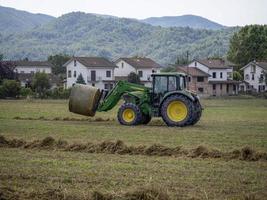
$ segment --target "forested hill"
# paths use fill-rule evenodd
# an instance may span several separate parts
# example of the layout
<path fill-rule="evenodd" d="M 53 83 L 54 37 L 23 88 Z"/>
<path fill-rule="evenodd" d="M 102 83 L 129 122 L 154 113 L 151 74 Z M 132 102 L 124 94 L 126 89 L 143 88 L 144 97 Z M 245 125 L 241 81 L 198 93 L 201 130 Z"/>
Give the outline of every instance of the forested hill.
<path fill-rule="evenodd" d="M 23 31 L 31 29 L 47 23 L 53 19 L 55 18 L 53 17 L 48 15 L 40 14 L 34 14 L 24 11 L 17 10 L 12 8 L 4 7 L 0 6 L 0 32 L 7 32 L 7 33 L 19 31 Z"/>
<path fill-rule="evenodd" d="M 187 27 L 201 29 L 206 29 L 217 30 L 225 28 L 223 25 L 217 23 L 202 17 L 193 15 L 184 15 L 182 16 L 171 16 L 157 17 L 153 17 L 142 20 L 142 21 L 155 26 L 170 27 Z"/>
<path fill-rule="evenodd" d="M 48 55 L 59 53 L 65 53 L 70 55 L 85 56 L 103 56 L 111 59 L 115 59 L 122 56 L 148 56 L 162 64 L 173 63 L 178 55 L 183 53 L 188 50 L 192 58 L 200 57 L 221 56 L 225 55 L 228 48 L 229 39 L 238 28 L 229 28 L 216 31 L 195 29 L 178 27 L 166 28 L 149 25 L 136 20 L 129 19 L 104 17 L 77 12 L 67 14 L 55 19 L 44 25 L 25 32 L 10 34 L 0 34 L 0 53 L 4 54 L 5 58 L 12 59 L 21 59 L 27 57 L 35 60 L 42 59 L 46 59 Z"/>

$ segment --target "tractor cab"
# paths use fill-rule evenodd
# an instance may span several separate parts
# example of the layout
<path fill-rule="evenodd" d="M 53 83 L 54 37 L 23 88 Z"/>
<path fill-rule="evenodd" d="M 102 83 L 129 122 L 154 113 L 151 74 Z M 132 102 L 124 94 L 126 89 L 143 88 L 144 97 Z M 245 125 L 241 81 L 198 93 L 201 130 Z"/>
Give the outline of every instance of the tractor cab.
<path fill-rule="evenodd" d="M 154 107 L 160 106 L 159 105 L 167 93 L 170 93 L 176 91 L 184 91 L 186 88 L 186 75 L 182 73 L 162 73 L 158 74 L 152 74 L 153 81 L 152 86 L 152 102 Z"/>

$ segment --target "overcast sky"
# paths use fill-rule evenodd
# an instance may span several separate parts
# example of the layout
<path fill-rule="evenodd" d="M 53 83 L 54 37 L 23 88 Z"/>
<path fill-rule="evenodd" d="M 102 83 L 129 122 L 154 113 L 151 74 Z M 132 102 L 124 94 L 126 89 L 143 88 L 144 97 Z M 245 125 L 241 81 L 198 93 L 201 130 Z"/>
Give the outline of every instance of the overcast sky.
<path fill-rule="evenodd" d="M 89 13 L 95 13 L 111 15 L 122 17 L 143 19 L 148 17 L 171 16 L 175 16 L 187 14 L 199 15 L 224 25 L 230 26 L 252 24 L 267 24 L 267 0 L 0 0 L 0 5 L 10 7 L 35 13 L 42 13 L 58 17 L 69 12 L 76 11 L 81 11 Z"/>

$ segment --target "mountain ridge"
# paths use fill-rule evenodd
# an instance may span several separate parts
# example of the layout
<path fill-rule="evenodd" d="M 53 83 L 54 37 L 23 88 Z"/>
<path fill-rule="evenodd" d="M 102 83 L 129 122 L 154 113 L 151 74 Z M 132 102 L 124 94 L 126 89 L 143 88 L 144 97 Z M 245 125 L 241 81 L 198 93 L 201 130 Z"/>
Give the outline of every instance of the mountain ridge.
<path fill-rule="evenodd" d="M 141 20 L 143 22 L 150 24 L 154 26 L 171 27 L 187 27 L 199 29 L 205 29 L 218 30 L 226 27 L 218 23 L 212 21 L 206 18 L 200 16 L 194 15 L 182 15 L 180 16 L 170 16 L 156 17 L 152 17 Z"/>
<path fill-rule="evenodd" d="M 175 62 L 177 56 L 182 54 L 186 51 L 190 52 L 192 58 L 218 56 L 224 56 L 228 48 L 229 43 L 229 39 L 238 28 L 229 28 L 216 31 L 210 30 L 193 29 L 188 27 L 177 27 L 165 28 L 143 23 L 135 19 L 119 18 L 107 18 L 81 12 L 73 12 L 64 15 L 38 27 L 28 31 L 9 34 L 4 34 L 0 35 L 0 40 L 1 52 L 9 59 L 22 59 L 26 57 L 36 60 L 44 60 L 50 55 L 60 53 L 79 56 L 100 56 L 112 59 L 120 57 L 137 56 L 146 56 L 155 60 L 159 63 L 165 65 Z"/>

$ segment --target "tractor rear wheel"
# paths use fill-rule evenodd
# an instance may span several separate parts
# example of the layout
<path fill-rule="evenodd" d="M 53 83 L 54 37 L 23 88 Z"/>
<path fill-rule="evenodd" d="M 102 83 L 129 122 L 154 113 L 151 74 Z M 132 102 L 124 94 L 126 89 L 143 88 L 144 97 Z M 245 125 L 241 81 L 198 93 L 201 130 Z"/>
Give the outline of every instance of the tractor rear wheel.
<path fill-rule="evenodd" d="M 193 118 L 189 125 L 193 125 L 197 123 L 200 119 L 202 114 L 202 109 L 201 105 L 199 101 L 195 101 L 197 102 L 194 102 L 194 111 Z"/>
<path fill-rule="evenodd" d="M 194 114 L 194 106 L 192 101 L 186 97 L 182 95 L 177 94 L 169 97 L 164 101 L 161 107 L 161 114 L 162 118 L 167 125 L 170 126 L 178 126 L 180 127 L 188 125 L 189 122 L 191 122 Z"/>
<path fill-rule="evenodd" d="M 119 108 L 117 116 L 119 123 L 123 125 L 129 125 L 127 126 L 133 125 L 137 125 L 141 123 L 142 121 L 142 114 L 138 106 L 134 104 L 130 103 L 125 103 Z"/>

